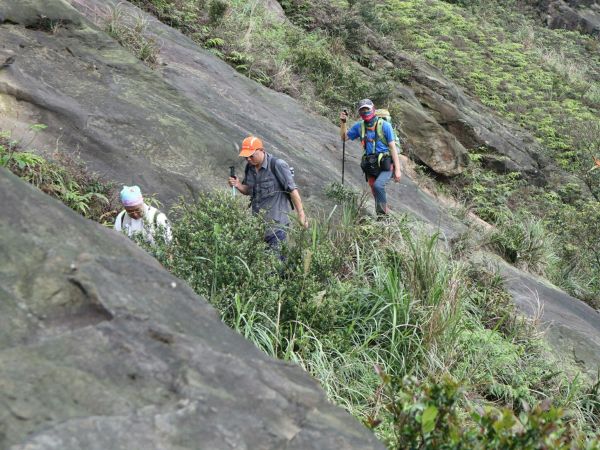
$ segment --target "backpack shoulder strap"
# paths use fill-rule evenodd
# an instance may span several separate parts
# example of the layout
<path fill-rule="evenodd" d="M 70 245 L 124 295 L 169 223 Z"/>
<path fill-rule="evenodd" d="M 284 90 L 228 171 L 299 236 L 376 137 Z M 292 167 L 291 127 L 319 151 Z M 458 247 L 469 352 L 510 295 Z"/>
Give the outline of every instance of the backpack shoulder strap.
<path fill-rule="evenodd" d="M 380 118 L 377 119 L 376 129 L 377 139 L 381 141 L 387 146 L 388 146 L 388 142 L 383 131 L 384 122 L 386 122 L 384 119 Z"/>
<path fill-rule="evenodd" d="M 271 156 L 270 167 L 269 167 L 271 172 L 272 172 L 280 186 L 280 187 L 283 191 L 284 185 L 281 181 L 275 169 L 276 168 L 276 164 L 278 160 L 275 156 Z"/>
<path fill-rule="evenodd" d="M 276 165 L 276 164 L 279 159 L 274 156 L 271 155 L 271 160 L 269 166 L 271 172 L 272 172 L 280 186 L 282 192 L 283 190 L 287 196 L 292 209 L 293 211 L 294 207 L 290 194 L 286 191 L 285 190 L 285 186 L 280 179 L 275 169 Z"/>
<path fill-rule="evenodd" d="M 126 212 L 124 209 L 120 214 L 120 226 L 121 230 L 123 230 L 123 226 L 124 218 L 126 214 Z"/>

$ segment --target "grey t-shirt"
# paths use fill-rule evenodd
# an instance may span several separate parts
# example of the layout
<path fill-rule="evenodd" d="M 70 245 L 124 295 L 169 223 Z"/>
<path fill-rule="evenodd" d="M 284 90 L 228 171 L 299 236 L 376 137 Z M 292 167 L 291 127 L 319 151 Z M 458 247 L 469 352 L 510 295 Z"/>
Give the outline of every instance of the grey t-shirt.
<path fill-rule="evenodd" d="M 265 158 L 257 173 L 254 166 L 250 166 L 242 183 L 250 188 L 252 212 L 256 214 L 264 211 L 265 219 L 272 223 L 276 224 L 275 229 L 280 229 L 288 225 L 290 222 L 288 215 L 290 211 L 289 193 L 297 188 L 288 164 L 283 159 L 277 159 L 274 168 L 276 175 L 270 171 L 272 155 L 265 153 Z M 267 231 L 267 235 L 272 234 Z"/>

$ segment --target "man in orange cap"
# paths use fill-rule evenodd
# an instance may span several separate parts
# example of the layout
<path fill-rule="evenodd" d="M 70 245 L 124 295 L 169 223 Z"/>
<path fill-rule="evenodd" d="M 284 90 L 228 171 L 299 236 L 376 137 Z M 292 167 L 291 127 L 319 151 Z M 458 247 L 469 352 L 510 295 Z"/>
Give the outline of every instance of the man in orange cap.
<path fill-rule="evenodd" d="M 243 140 L 239 156 L 246 158 L 247 162 L 244 179 L 240 182 L 238 178 L 231 176 L 228 180 L 229 185 L 236 188 L 242 194 L 251 196 L 252 213 L 257 214 L 263 210 L 269 225 L 265 235 L 265 240 L 272 248 L 277 249 L 280 242 L 286 239 L 286 229 L 290 222 L 289 216 L 290 208 L 290 203 L 297 213 L 300 223 L 307 229 L 308 222 L 304 212 L 300 195 L 289 166 L 284 160 L 275 157 L 264 151 L 262 140 L 254 136 L 249 136 Z"/>

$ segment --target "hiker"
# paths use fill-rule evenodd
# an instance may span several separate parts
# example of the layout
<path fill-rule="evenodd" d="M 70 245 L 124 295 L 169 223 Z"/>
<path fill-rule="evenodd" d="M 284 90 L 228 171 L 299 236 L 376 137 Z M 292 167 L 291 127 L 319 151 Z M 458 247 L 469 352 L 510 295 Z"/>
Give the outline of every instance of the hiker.
<path fill-rule="evenodd" d="M 263 210 L 268 224 L 264 240 L 272 249 L 277 250 L 280 243 L 286 239 L 286 229 L 290 222 L 288 215 L 291 207 L 296 210 L 300 223 L 307 229 L 308 222 L 304 212 L 300 195 L 289 166 L 284 160 L 275 157 L 264 150 L 262 141 L 258 137 L 250 136 L 243 140 L 239 156 L 247 159 L 244 178 L 241 183 L 237 177 L 229 177 L 228 182 L 229 186 L 233 187 L 243 194 L 251 196 L 252 213 L 257 214 Z"/>
<path fill-rule="evenodd" d="M 385 187 L 391 178 L 396 182 L 400 181 L 401 175 L 400 166 L 393 128 L 389 122 L 377 116 L 374 104 L 370 99 L 364 99 L 359 102 L 357 110 L 362 120 L 356 122 L 346 133 L 346 122 L 349 116 L 345 110 L 340 113 L 340 129 L 342 140 L 354 140 L 360 137 L 364 152 L 361 163 L 361 167 L 370 186 L 375 200 L 377 215 L 384 215 L 389 212 L 386 195 Z"/>
<path fill-rule="evenodd" d="M 124 233 L 131 237 L 135 234 L 141 233 L 146 241 L 151 244 L 154 244 L 154 237 L 157 232 L 161 232 L 164 239 L 168 244 L 172 239 L 170 225 L 166 215 L 155 208 L 144 203 L 143 197 L 139 186 L 124 186 L 120 193 L 120 200 L 125 209 L 117 215 L 115 220 L 114 229 Z"/>

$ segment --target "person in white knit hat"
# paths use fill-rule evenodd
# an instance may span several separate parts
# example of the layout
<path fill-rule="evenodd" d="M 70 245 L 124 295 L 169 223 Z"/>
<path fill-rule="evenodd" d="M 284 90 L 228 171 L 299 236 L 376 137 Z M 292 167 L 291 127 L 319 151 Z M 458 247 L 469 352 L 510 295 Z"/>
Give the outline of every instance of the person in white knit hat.
<path fill-rule="evenodd" d="M 124 233 L 131 238 L 134 234 L 141 233 L 145 240 L 152 244 L 156 243 L 154 239 L 157 232 L 161 232 L 166 242 L 171 242 L 172 238 L 170 225 L 166 215 L 155 208 L 144 203 L 143 197 L 139 186 L 124 186 L 120 194 L 120 200 L 125 209 L 117 215 L 115 220 L 114 229 Z"/>

